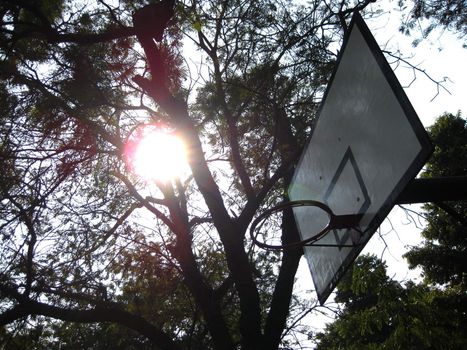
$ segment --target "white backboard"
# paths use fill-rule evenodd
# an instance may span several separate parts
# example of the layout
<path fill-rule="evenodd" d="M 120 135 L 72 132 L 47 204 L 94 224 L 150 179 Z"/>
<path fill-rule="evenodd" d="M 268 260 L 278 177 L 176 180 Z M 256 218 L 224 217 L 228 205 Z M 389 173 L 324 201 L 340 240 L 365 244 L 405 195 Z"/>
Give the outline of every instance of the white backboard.
<path fill-rule="evenodd" d="M 303 247 L 320 303 L 324 302 L 335 287 L 339 280 L 390 211 L 398 196 L 410 180 L 415 177 L 432 151 L 432 146 L 424 129 L 408 99 L 362 18 L 357 13 L 352 20 L 348 36 L 345 40 L 310 138 L 295 172 L 289 191 L 289 200 L 316 200 L 326 203 L 336 215 L 363 214 L 359 227 L 363 235 L 355 230 L 340 229 L 331 231 L 313 245 Z M 294 209 L 295 218 L 302 240 L 311 236 L 323 225 L 306 214 L 305 206 L 298 210 Z"/>

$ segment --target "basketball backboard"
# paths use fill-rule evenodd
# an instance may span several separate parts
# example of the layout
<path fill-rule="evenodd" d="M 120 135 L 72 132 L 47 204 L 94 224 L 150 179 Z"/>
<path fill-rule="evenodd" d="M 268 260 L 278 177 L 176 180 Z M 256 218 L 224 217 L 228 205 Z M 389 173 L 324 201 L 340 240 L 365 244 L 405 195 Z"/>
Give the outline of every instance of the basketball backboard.
<path fill-rule="evenodd" d="M 320 303 L 324 303 L 344 273 L 360 252 L 393 207 L 398 196 L 411 179 L 415 177 L 432 151 L 431 143 L 411 104 L 365 23 L 359 14 L 355 14 L 351 23 L 349 33 L 345 40 L 310 137 L 299 162 L 289 189 L 290 201 L 305 200 L 314 200 L 326 203 L 336 215 L 362 214 L 358 231 L 353 229 L 338 229 L 330 231 L 314 245 L 305 246 L 304 251 L 313 279 Z M 293 210 L 302 241 L 313 234 L 323 224 L 315 222 L 305 207 Z"/>

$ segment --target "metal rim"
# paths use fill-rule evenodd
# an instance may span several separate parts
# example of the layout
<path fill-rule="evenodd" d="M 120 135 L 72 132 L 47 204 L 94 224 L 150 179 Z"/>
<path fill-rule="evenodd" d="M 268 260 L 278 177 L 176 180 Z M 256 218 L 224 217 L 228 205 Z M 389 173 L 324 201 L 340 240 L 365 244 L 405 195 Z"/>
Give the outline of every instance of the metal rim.
<path fill-rule="evenodd" d="M 296 201 L 291 201 L 282 203 L 261 213 L 252 223 L 250 227 L 250 236 L 255 245 L 265 249 L 276 250 L 281 250 L 299 247 L 316 241 L 323 237 L 330 229 L 331 224 L 335 215 L 327 205 L 321 202 L 313 200 L 300 200 Z M 312 206 L 317 207 L 324 211 L 329 216 L 329 220 L 326 226 L 316 234 L 304 240 L 283 245 L 271 245 L 257 240 L 258 233 L 255 234 L 254 232 L 258 225 L 275 212 L 282 211 L 288 208 L 299 207 L 302 206 Z"/>

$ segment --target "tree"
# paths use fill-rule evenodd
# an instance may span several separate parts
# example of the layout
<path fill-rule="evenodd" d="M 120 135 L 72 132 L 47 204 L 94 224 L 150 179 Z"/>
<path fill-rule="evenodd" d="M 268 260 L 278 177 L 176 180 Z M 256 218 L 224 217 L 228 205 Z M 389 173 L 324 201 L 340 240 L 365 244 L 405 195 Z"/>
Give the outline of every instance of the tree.
<path fill-rule="evenodd" d="M 424 204 L 427 227 L 421 232 L 426 241 L 420 246 L 411 248 L 405 256 L 411 268 L 420 267 L 425 281 L 417 285 L 411 281 L 403 285 L 387 277 L 384 264 L 374 257 L 362 256 L 339 285 L 336 300 L 343 304 L 343 309 L 334 322 L 327 326 L 324 332 L 317 336 L 319 343 L 318 349 L 389 349 L 402 348 L 425 349 L 464 349 L 467 344 L 465 329 L 467 325 L 466 293 L 466 230 L 459 218 L 465 218 L 467 214 L 465 201 L 437 204 Z M 428 177 L 467 175 L 467 122 L 459 115 L 446 114 L 439 117 L 433 126 L 428 129 L 431 138 L 435 146 L 435 150 L 422 175 Z"/>
<path fill-rule="evenodd" d="M 298 298 L 293 293 L 294 277 L 302 252 L 299 248 L 279 254 L 257 250 L 246 237 L 249 224 L 258 212 L 284 199 L 295 163 L 313 120 L 336 57 L 330 45 L 341 40 L 351 14 L 356 10 L 365 11 L 370 0 L 352 3 L 339 1 L 313 2 L 305 6 L 285 1 L 195 1 L 175 3 L 174 18 L 170 7 L 160 15 L 152 10 L 160 6 L 134 1 L 84 3 L 64 0 L 5 0 L 0 3 L 1 24 L 0 31 L 0 138 L 1 179 L 0 226 L 2 245 L 0 252 L 0 324 L 4 326 L 4 339 L 36 342 L 35 347 L 54 346 L 56 338 L 69 339 L 70 326 L 101 341 L 101 347 L 124 327 L 130 329 L 134 347 L 153 346 L 159 349 L 272 349 L 288 345 L 287 334 L 296 314 L 289 314 Z M 127 142 L 136 127 L 151 122 L 179 135 L 187 146 L 190 175 L 167 182 L 146 183 L 130 172 L 124 158 Z M 184 60 L 182 46 L 189 39 L 207 65 L 199 67 L 200 77 L 191 76 L 189 59 Z M 298 238 L 290 211 L 282 219 L 282 239 L 286 242 Z M 149 32 L 146 20 L 168 25 Z M 84 338 L 75 342 L 85 348 Z"/>
<path fill-rule="evenodd" d="M 425 204 L 424 209 L 426 213 L 427 227 L 423 230 L 422 235 L 426 240 L 424 244 L 411 250 L 406 256 L 412 267 L 419 266 L 423 268 L 425 278 L 428 283 L 453 286 L 465 290 L 467 286 L 466 274 L 467 232 L 463 223 L 458 220 L 467 216 L 467 201 L 458 201 L 445 203 Z M 467 124 L 465 119 L 459 115 L 445 114 L 437 119 L 436 123 L 429 129 L 430 135 L 436 147 L 423 175 L 425 177 L 465 176 L 467 172 Z"/>
<path fill-rule="evenodd" d="M 465 38 L 467 34 L 467 4 L 465 0 L 449 0 L 451 1 L 435 0 L 428 1 L 420 0 L 409 0 L 411 1 L 400 0 L 399 3 L 402 8 L 409 7 L 408 15 L 401 27 L 401 31 L 409 34 L 413 28 L 417 27 L 421 20 L 428 20 L 429 24 L 423 31 L 423 36 L 428 36 L 436 27 L 442 27 L 452 31 L 458 34 L 460 38 Z"/>
<path fill-rule="evenodd" d="M 423 284 L 417 285 L 412 282 L 408 282 L 404 285 L 388 277 L 384 263 L 374 256 L 360 256 L 355 263 L 339 284 L 336 296 L 336 301 L 342 304 L 342 309 L 339 313 L 337 319 L 326 327 L 325 331 L 317 335 L 318 344 L 317 349 L 401 349 L 464 349 L 467 341 L 464 331 L 450 310 L 438 303 L 438 298 L 444 294 L 442 290 L 431 288 Z"/>
<path fill-rule="evenodd" d="M 458 201 L 442 203 L 428 203 L 423 206 L 426 213 L 427 227 L 421 232 L 426 241 L 418 247 L 412 248 L 406 255 L 410 268 L 422 267 L 425 282 L 430 285 L 437 285 L 442 286 L 446 293 L 437 300 L 452 312 L 453 317 L 458 317 L 464 329 L 467 325 L 467 309 L 466 305 L 467 281 L 467 231 L 465 225 L 465 219 L 467 215 L 467 201 Z M 435 150 L 423 175 L 427 177 L 459 176 L 467 174 L 467 121 L 458 113 L 457 115 L 445 114 L 438 118 L 435 124 L 429 128 L 429 132 L 435 146 Z"/>

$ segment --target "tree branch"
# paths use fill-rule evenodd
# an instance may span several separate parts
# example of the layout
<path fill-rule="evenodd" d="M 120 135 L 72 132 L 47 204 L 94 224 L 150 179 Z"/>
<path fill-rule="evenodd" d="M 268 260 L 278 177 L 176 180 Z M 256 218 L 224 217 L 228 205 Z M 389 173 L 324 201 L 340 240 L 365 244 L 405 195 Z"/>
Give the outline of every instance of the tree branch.
<path fill-rule="evenodd" d="M 273 294 L 269 312 L 267 318 L 264 331 L 264 338 L 267 345 L 265 349 L 277 349 L 281 340 L 281 334 L 285 327 L 289 310 L 290 302 L 292 297 L 293 287 L 295 276 L 303 250 L 301 247 L 289 249 L 283 252 L 281 264 L 279 273 Z M 292 209 L 286 209 L 283 215 L 282 229 L 283 235 L 281 244 L 285 244 L 298 241 L 300 239 L 295 222 Z"/>
<path fill-rule="evenodd" d="M 119 179 L 125 184 L 131 195 L 158 218 L 173 232 L 176 233 L 177 229 L 173 222 L 165 215 L 159 210 L 150 204 L 150 201 L 144 198 L 137 190 L 130 181 L 130 180 L 123 175 L 117 172 L 112 172 L 112 174 Z"/>
<path fill-rule="evenodd" d="M 26 225 L 30 238 L 28 244 L 27 254 L 26 259 L 26 283 L 24 293 L 25 296 L 28 296 L 30 292 L 34 275 L 33 262 L 35 245 L 37 241 L 37 236 L 36 232 L 32 218 L 33 209 L 32 207 L 27 210 L 19 203 L 8 193 L 4 191 L 3 193 L 4 197 L 8 199 L 19 211 L 19 217 L 22 222 Z"/>
<path fill-rule="evenodd" d="M 121 38 L 124 38 L 135 35 L 137 33 L 133 27 L 124 27 L 107 32 L 95 34 L 77 34 L 73 33 L 67 34 L 61 34 L 57 32 L 49 32 L 43 33 L 39 32 L 33 33 L 29 36 L 35 37 L 39 37 L 44 36 L 47 41 L 51 43 L 61 43 L 70 42 L 80 44 L 92 44 L 106 42 Z"/>
<path fill-rule="evenodd" d="M 65 321 L 83 323 L 110 322 L 119 324 L 136 331 L 145 336 L 155 344 L 160 350 L 181 350 L 181 347 L 169 336 L 142 317 L 126 311 L 114 308 L 107 308 L 97 307 L 85 310 L 71 309 L 49 305 L 41 302 L 30 300 L 23 300 L 22 302 L 0 315 L 0 325 L 5 325 L 19 319 L 32 315 L 40 315 Z"/>
<path fill-rule="evenodd" d="M 105 32 L 101 33 L 60 33 L 57 29 L 53 28 L 46 16 L 39 8 L 33 5 L 33 3 L 20 0 L 10 1 L 12 0 L 5 0 L 14 6 L 18 6 L 18 9 L 23 9 L 29 12 L 33 15 L 40 21 L 41 25 L 38 25 L 34 23 L 23 23 L 23 26 L 27 26 L 27 29 L 20 32 L 10 31 L 3 28 L 0 30 L 13 35 L 13 40 L 17 41 L 26 38 L 33 38 L 44 39 L 50 43 L 62 43 L 69 42 L 81 44 L 92 44 L 111 41 L 120 38 L 132 36 L 136 34 L 135 28 L 131 27 L 123 27 Z M 113 11 L 107 6 L 106 6 L 113 17 L 115 18 Z"/>
<path fill-rule="evenodd" d="M 243 245 L 244 232 L 240 231 L 235 221 L 231 219 L 226 209 L 219 189 L 208 167 L 196 127 L 188 114 L 186 103 L 178 100 L 171 95 L 166 87 L 154 78 L 154 72 L 152 72 L 153 80 L 149 80 L 140 76 L 134 78 L 135 82 L 141 86 L 171 117 L 179 132 L 183 137 L 186 143 L 188 151 L 188 161 L 196 183 L 211 213 L 215 225 L 225 249 L 228 267 L 231 271 L 240 300 L 241 315 L 240 320 L 240 329 L 243 336 L 243 342 L 249 347 L 259 346 L 261 342 L 261 324 L 259 294 L 252 276 L 251 266 Z M 164 68 L 156 66 L 163 63 L 157 58 L 159 47 L 151 40 L 143 40 L 141 43 L 146 53 L 150 66 L 156 73 Z M 227 346 L 225 342 L 226 337 L 223 329 L 219 329 L 218 325 L 214 323 L 209 328 L 214 341 L 220 348 Z M 209 312 L 217 313 L 218 304 L 214 310 L 208 309 L 202 311 Z M 206 305 L 212 309 L 214 305 Z"/>
<path fill-rule="evenodd" d="M 225 349 L 235 349 L 234 344 L 229 332 L 226 322 L 223 316 L 219 303 L 213 301 L 214 292 L 200 271 L 193 252 L 192 243 L 188 218 L 188 214 L 184 205 L 177 200 L 172 186 L 168 185 L 166 186 L 161 186 L 170 213 L 171 219 L 177 229 L 176 234 L 177 238 L 175 248 L 170 249 L 171 253 L 175 256 L 181 267 L 185 282 L 192 293 L 203 314 L 215 344 Z"/>
<path fill-rule="evenodd" d="M 227 121 L 232 164 L 237 172 L 248 199 L 253 199 L 255 195 L 253 187 L 249 176 L 243 163 L 240 151 L 238 129 L 236 123 L 236 119 L 227 104 L 225 91 L 222 85 L 222 76 L 219 61 L 217 55 L 217 43 L 221 30 L 222 17 L 223 17 L 227 8 L 227 3 L 224 2 L 218 19 L 216 23 L 216 32 L 214 41 L 214 45 L 211 44 L 201 30 L 197 30 L 198 36 L 198 44 L 212 60 L 214 67 L 214 76 L 216 89 L 221 107 Z"/>

